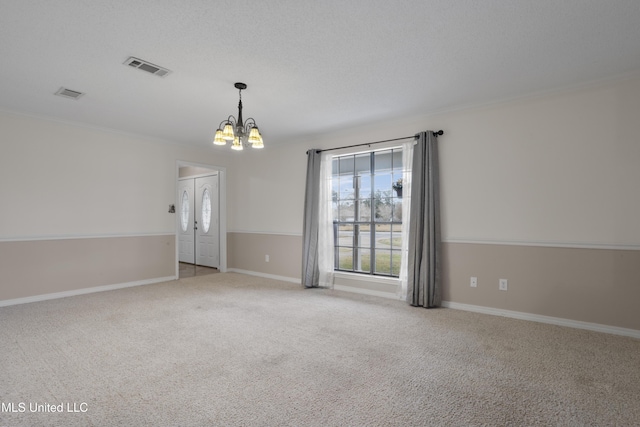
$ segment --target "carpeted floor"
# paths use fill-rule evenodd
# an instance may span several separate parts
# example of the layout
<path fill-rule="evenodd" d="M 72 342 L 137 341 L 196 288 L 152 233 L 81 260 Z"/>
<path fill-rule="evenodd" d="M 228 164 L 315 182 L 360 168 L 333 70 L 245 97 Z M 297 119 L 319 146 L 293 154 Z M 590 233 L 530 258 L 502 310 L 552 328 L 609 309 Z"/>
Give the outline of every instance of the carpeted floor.
<path fill-rule="evenodd" d="M 448 309 L 424 310 L 401 302 L 328 290 L 304 290 L 294 284 L 231 273 L 222 273 L 176 281 L 55 300 L 0 308 L 0 381 L 0 426 L 517 426 L 640 426 L 640 340 L 593 332 Z"/>

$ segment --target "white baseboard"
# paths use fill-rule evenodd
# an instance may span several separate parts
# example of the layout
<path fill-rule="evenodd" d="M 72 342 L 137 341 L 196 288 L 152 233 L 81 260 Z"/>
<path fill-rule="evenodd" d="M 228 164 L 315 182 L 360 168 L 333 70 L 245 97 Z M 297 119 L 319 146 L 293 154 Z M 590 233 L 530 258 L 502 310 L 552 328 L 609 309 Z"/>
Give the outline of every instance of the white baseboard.
<path fill-rule="evenodd" d="M 302 279 L 276 275 L 271 274 L 252 271 L 234 268 L 228 268 L 226 272 L 232 272 L 244 274 L 261 277 L 277 280 L 300 284 Z"/>
<path fill-rule="evenodd" d="M 68 297 L 86 294 L 115 290 L 125 288 L 176 280 L 177 276 L 169 276 L 167 277 L 157 278 L 131 282 L 93 287 L 61 292 L 45 294 L 27 297 L 5 300 L 0 301 L 0 307 L 36 302 L 48 300 Z"/>
<path fill-rule="evenodd" d="M 486 307 L 459 303 L 446 301 L 442 301 L 442 306 L 448 308 L 506 317 L 549 324 L 612 334 L 630 337 L 640 339 L 640 330 L 631 329 L 592 323 L 527 313 Z"/>

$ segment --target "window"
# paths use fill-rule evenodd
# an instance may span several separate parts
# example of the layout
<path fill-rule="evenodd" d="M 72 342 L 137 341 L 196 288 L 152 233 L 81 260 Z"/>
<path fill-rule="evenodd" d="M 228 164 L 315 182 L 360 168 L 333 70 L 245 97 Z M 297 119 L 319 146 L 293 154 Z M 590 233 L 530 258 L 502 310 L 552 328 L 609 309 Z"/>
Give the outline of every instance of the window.
<path fill-rule="evenodd" d="M 186 232 L 187 230 L 189 218 L 189 197 L 187 191 L 185 190 L 182 195 L 181 211 L 180 215 L 181 223 L 182 232 Z"/>
<path fill-rule="evenodd" d="M 211 218 L 211 199 L 208 188 L 205 188 L 202 198 L 202 217 L 203 223 L 204 233 L 208 233 L 210 228 Z"/>
<path fill-rule="evenodd" d="M 401 256 L 403 154 L 401 147 L 377 151 L 332 157 L 332 204 L 334 231 L 335 270 L 385 276 L 399 277 Z"/>

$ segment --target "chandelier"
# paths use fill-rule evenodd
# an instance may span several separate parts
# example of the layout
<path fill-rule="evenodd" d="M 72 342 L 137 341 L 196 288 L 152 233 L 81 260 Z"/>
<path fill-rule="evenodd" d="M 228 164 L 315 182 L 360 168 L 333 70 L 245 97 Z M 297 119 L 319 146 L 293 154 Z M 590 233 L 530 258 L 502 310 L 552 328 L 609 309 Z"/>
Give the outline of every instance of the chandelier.
<path fill-rule="evenodd" d="M 235 150 L 243 150 L 245 145 L 254 148 L 263 148 L 264 146 L 261 134 L 253 118 L 249 118 L 243 122 L 242 113 L 242 105 L 241 92 L 248 87 L 245 83 L 238 82 L 234 85 L 239 91 L 238 115 L 237 119 L 231 115 L 227 119 L 222 121 L 216 131 L 213 143 L 216 145 L 226 145 L 227 141 L 232 141 L 231 148 Z"/>

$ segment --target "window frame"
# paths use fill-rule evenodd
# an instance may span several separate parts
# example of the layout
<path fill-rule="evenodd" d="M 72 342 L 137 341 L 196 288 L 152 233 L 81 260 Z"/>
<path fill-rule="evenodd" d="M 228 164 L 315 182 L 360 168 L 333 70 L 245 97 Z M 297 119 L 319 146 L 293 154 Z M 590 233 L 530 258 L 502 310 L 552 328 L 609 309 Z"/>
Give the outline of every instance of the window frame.
<path fill-rule="evenodd" d="M 393 184 L 404 175 L 405 167 L 402 163 L 403 151 L 402 146 L 390 146 L 379 149 L 339 154 L 331 157 L 332 165 L 332 211 L 334 243 L 334 272 L 352 273 L 372 277 L 399 278 L 402 253 L 402 245 L 394 245 L 395 238 L 402 237 L 402 196 L 394 194 Z M 388 227 L 389 237 L 389 248 L 378 247 L 377 233 L 381 232 L 380 227 Z M 353 195 L 343 198 L 341 181 L 346 177 L 352 180 Z M 345 220 L 341 212 L 344 201 L 352 203 L 353 215 L 352 220 Z M 388 203 L 389 208 L 388 219 L 378 217 L 376 211 L 380 203 Z M 350 266 L 341 266 L 340 253 L 346 249 L 352 253 Z M 363 155 L 368 158 L 368 173 L 361 174 L 357 166 L 358 158 L 362 159 Z M 368 197 L 360 197 L 362 176 L 369 176 Z M 341 159 L 353 159 L 351 171 L 341 174 Z M 389 168 L 376 168 L 376 158 L 381 161 L 387 152 L 389 156 Z M 363 220 L 360 210 L 362 202 L 368 202 L 370 210 L 368 220 Z M 378 266 L 379 256 L 385 253 L 389 254 L 388 266 Z M 340 231 L 351 231 L 351 241 L 346 243 L 341 240 Z M 389 175 L 389 180 L 382 188 L 377 183 L 376 177 L 383 177 Z M 360 239 L 368 229 L 369 244 L 364 246 Z M 362 268 L 363 256 L 369 259 L 368 269 Z M 380 202 L 386 198 L 389 202 Z"/>

